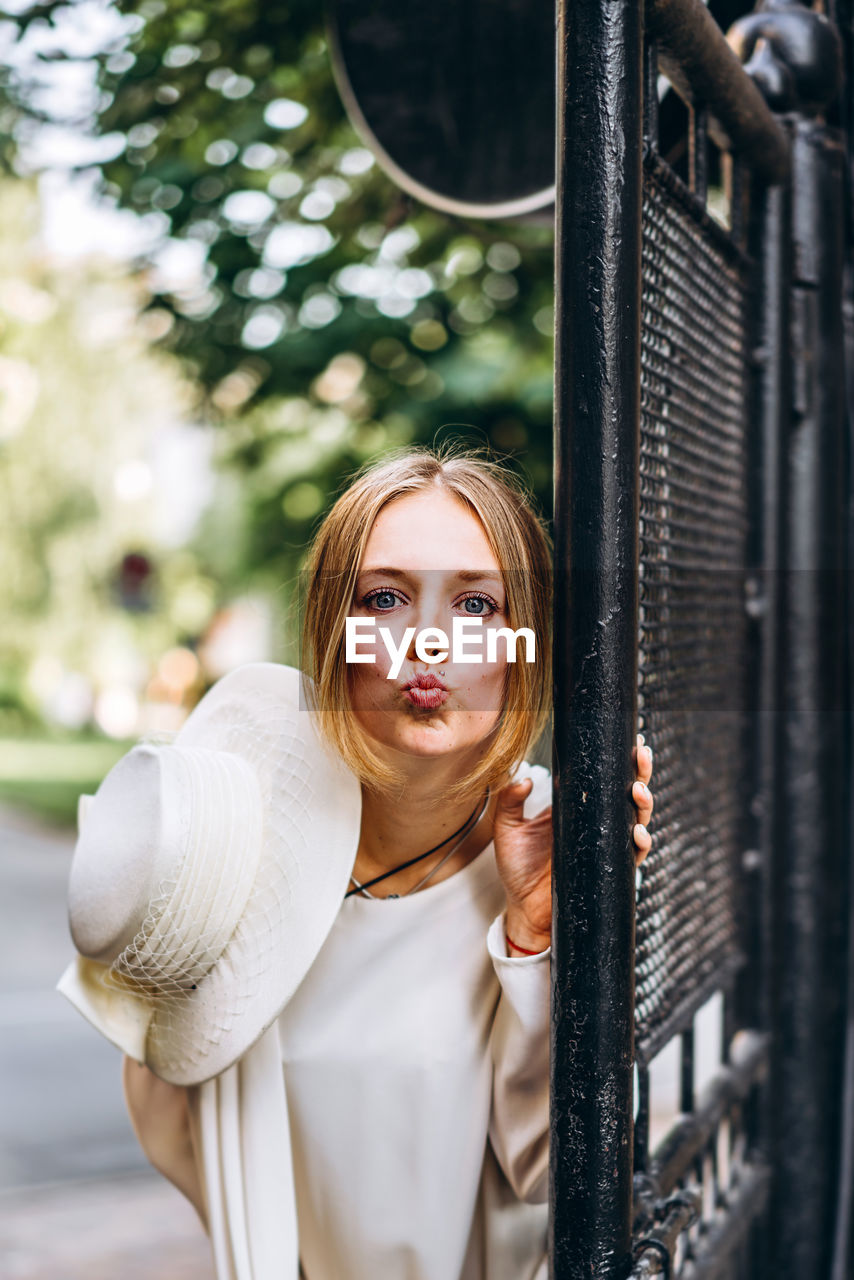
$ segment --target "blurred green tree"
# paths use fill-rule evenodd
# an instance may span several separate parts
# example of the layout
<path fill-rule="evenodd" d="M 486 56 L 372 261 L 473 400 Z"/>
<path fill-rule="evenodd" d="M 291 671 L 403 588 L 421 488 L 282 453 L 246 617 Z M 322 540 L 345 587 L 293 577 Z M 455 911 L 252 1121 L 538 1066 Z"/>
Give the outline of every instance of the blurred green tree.
<path fill-rule="evenodd" d="M 333 82 L 319 4 L 310 0 L 117 0 L 125 30 L 98 55 L 99 101 L 93 130 L 116 141 L 115 157 L 103 165 L 103 194 L 161 223 L 163 234 L 192 246 L 199 264 L 195 283 L 167 291 L 152 280 L 151 319 L 163 341 L 186 360 L 203 391 L 206 414 L 224 424 L 220 460 L 241 479 L 230 519 L 209 521 L 207 549 L 225 582 L 257 574 L 281 581 L 297 568 L 312 526 L 352 467 L 398 444 L 454 435 L 489 443 L 526 475 L 550 515 L 551 493 L 552 243 L 549 226 L 465 222 L 427 209 L 403 196 L 376 165 L 347 122 Z M 7 106 L 0 129 L 11 141 L 41 116 L 24 69 L 5 77 Z M 40 23 L 62 28 L 75 4 L 43 2 L 9 19 L 8 33 L 19 46 Z"/>
<path fill-rule="evenodd" d="M 157 491 L 158 449 L 201 429 L 192 426 L 196 391 L 173 356 L 150 349 L 150 319 L 143 310 L 147 295 L 141 281 L 103 264 L 52 262 L 30 236 L 41 218 L 35 182 L 0 180 L 0 503 L 4 529 L 0 542 L 0 711 L 16 708 L 38 715 L 54 703 L 59 721 L 75 728 L 91 720 L 87 698 L 115 685 L 137 692 L 164 651 L 201 633 L 214 612 L 217 591 L 194 555 L 182 549 L 174 514 Z M 123 560 L 146 555 L 157 568 L 151 610 L 131 615 L 121 595 Z"/>

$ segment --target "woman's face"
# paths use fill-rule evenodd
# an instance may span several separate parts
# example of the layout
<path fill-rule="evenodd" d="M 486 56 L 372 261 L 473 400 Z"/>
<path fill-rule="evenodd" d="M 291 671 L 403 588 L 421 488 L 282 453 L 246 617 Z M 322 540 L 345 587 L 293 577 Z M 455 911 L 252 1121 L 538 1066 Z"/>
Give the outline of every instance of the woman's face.
<path fill-rule="evenodd" d="M 501 571 L 479 520 L 455 496 L 437 487 L 395 499 L 378 514 L 369 536 L 350 609 L 350 618 L 375 620 L 374 625 L 361 623 L 359 651 L 374 661 L 348 664 L 352 705 L 357 720 L 376 746 L 413 756 L 430 757 L 457 754 L 469 761 L 485 753 L 487 735 L 497 726 L 503 702 L 507 665 L 505 645 L 499 641 L 493 661 L 487 661 L 486 631 L 508 625 L 506 596 Z M 483 618 L 483 623 L 468 626 L 467 653 L 482 654 L 483 662 L 455 662 L 452 648 L 445 660 L 430 663 L 416 654 L 416 637 L 425 628 L 441 628 L 451 641 L 454 619 Z M 410 681 L 430 674 L 445 687 L 406 689 Z M 443 651 L 434 636 L 424 650 L 429 656 Z M 379 634 L 382 627 L 390 633 L 390 643 Z"/>

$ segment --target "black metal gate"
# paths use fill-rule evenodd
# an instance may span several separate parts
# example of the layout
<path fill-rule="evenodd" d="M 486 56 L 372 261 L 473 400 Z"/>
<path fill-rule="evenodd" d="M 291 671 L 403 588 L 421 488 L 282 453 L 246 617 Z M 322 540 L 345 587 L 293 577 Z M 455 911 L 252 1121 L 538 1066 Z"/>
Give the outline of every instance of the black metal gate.
<path fill-rule="evenodd" d="M 734 24 L 727 41 L 700 0 L 653 0 L 646 6 L 595 2 L 559 5 L 556 431 L 557 564 L 565 587 L 556 604 L 556 960 L 553 1030 L 553 1276 L 850 1277 L 847 1243 L 851 1196 L 840 1175 L 846 998 L 848 744 L 846 506 L 849 491 L 842 332 L 844 137 L 840 126 L 841 46 L 832 22 L 791 0 L 780 0 Z M 637 727 L 654 749 L 655 838 L 637 887 L 632 871 L 629 758 Z M 650 1150 L 650 1061 L 675 1038 L 680 1047 L 680 1115 Z M 722 1061 L 700 1093 L 695 1089 L 694 1018 L 713 991 L 723 994 Z M 686 105 L 686 163 L 680 177 L 660 147 L 657 82 L 663 71 Z M 712 159 L 726 179 L 726 217 L 706 208 Z M 639 1067 L 633 1116 L 632 1060 Z"/>

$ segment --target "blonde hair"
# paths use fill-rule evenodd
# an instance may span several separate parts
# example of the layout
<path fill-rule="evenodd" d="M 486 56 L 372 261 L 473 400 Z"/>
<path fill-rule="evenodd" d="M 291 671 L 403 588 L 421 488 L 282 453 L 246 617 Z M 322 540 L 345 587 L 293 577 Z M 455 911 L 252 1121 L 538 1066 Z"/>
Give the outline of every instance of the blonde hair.
<path fill-rule="evenodd" d="M 536 635 L 537 661 L 509 663 L 504 705 L 489 748 L 475 768 L 446 792 L 449 802 L 504 784 L 548 723 L 551 703 L 551 542 L 545 523 L 535 510 L 533 497 L 521 479 L 478 449 L 460 448 L 450 443 L 440 447 L 408 446 L 356 472 L 317 530 L 304 569 L 304 608 L 302 632 L 302 667 L 312 679 L 311 703 L 319 733 L 336 749 L 360 780 L 371 788 L 389 794 L 401 788 L 405 776 L 376 755 L 351 706 L 345 650 L 345 621 L 351 606 L 357 576 L 373 524 L 381 509 L 401 496 L 438 486 L 462 501 L 480 521 L 504 577 L 509 627 L 530 626 Z"/>

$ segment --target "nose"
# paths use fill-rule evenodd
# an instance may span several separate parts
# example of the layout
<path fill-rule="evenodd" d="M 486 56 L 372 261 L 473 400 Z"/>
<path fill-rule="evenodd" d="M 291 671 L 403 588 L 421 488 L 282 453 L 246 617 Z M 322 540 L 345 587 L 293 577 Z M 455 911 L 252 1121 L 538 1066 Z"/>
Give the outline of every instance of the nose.
<path fill-rule="evenodd" d="M 431 657 L 436 657 L 447 652 L 447 648 L 438 642 L 428 642 L 422 644 L 421 648 L 424 653 Z M 415 634 L 411 639 L 406 656 L 407 660 L 414 663 L 422 662 L 423 660 L 416 651 L 416 643 L 419 633 L 422 628 L 418 628 Z"/>
<path fill-rule="evenodd" d="M 440 584 L 428 584 L 422 588 L 412 617 L 408 624 L 415 627 L 415 632 L 410 641 L 407 653 L 407 660 L 412 663 L 421 664 L 427 671 L 435 669 L 435 662 L 426 664 L 416 651 L 416 643 L 422 632 L 440 630 L 446 634 L 450 640 L 448 621 L 441 622 L 445 605 Z M 421 644 L 422 651 L 431 658 L 435 658 L 448 652 L 449 646 L 434 637 Z"/>

